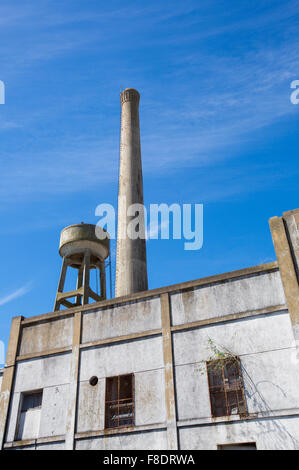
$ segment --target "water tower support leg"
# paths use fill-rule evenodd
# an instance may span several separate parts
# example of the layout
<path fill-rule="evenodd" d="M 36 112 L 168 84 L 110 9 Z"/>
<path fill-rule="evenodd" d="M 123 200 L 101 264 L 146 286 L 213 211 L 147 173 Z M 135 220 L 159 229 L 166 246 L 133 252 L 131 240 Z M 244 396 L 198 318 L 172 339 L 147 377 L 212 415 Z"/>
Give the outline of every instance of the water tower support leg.
<path fill-rule="evenodd" d="M 55 301 L 54 310 L 55 311 L 59 310 L 60 306 L 60 304 L 58 301 L 58 293 L 62 293 L 64 287 L 66 274 L 67 268 L 67 263 L 66 258 L 63 258 L 63 262 L 60 277 L 57 292 Z"/>
<path fill-rule="evenodd" d="M 100 292 L 102 299 L 106 299 L 106 287 L 105 270 L 105 262 L 102 262 L 100 265 Z"/>
<path fill-rule="evenodd" d="M 81 266 L 78 270 L 77 285 L 77 289 L 80 289 L 82 287 L 83 281 L 83 267 L 81 264 Z M 81 301 L 82 295 L 77 295 L 76 301 L 76 305 L 81 305 Z"/>
<path fill-rule="evenodd" d="M 83 300 L 82 305 L 88 304 L 89 298 L 89 288 L 90 290 L 89 283 L 90 263 L 90 253 L 88 249 L 85 253 L 84 257 L 83 266 Z"/>

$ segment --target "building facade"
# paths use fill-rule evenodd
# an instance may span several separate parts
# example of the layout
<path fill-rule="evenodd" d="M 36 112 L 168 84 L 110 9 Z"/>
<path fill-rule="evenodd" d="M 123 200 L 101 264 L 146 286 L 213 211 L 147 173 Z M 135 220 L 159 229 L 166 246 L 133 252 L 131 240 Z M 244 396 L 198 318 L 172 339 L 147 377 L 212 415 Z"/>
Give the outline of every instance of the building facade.
<path fill-rule="evenodd" d="M 298 255 L 298 234 L 299 214 L 298 210 L 271 219 L 270 224 L 277 256 L 277 262 L 117 298 L 28 318 L 15 317 L 12 322 L 6 365 L 2 373 L 0 417 L 1 449 L 212 449 L 234 446 L 262 449 L 299 449 L 299 382 L 297 350 L 299 314 Z M 212 380 L 224 368 L 209 370 L 209 364 L 221 361 L 228 361 L 236 357 L 240 365 L 240 377 L 235 380 L 224 374 L 223 383 Z M 226 399 L 227 409 L 220 409 Z"/>
<path fill-rule="evenodd" d="M 89 268 L 101 265 L 107 254 L 87 225 L 68 226 L 66 233 L 72 238 L 62 239 L 63 265 L 53 312 L 28 318 L 13 317 L 5 367 L 0 373 L 0 449 L 41 449 L 153 450 L 236 449 L 299 449 L 299 208 L 269 220 L 277 261 L 271 263 L 148 291 L 145 241 L 120 240 L 117 250 L 117 297 L 109 300 L 99 296 L 89 289 Z M 126 203 L 143 203 L 138 104 L 140 95 L 136 90 L 128 89 L 121 93 L 122 114 L 119 228 L 126 230 L 128 224 Z M 63 294 L 64 278 L 67 266 L 78 267 L 77 289 Z M 70 296 L 78 299 L 74 305 L 69 300 Z M 96 302 L 88 304 L 90 295 Z M 60 304 L 68 308 L 59 311 Z"/>

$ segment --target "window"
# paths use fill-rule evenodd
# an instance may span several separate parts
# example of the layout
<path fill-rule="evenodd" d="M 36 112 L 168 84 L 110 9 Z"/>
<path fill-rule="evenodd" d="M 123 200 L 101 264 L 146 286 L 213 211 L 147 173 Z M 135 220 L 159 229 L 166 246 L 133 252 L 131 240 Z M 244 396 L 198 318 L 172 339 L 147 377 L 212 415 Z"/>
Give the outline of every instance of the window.
<path fill-rule="evenodd" d="M 134 425 L 134 377 L 132 373 L 128 375 L 123 375 L 112 377 L 106 379 L 105 413 L 105 428 L 111 428 Z"/>
<path fill-rule="evenodd" d="M 29 439 L 33 439 L 38 437 L 40 421 L 40 416 L 42 401 L 42 391 L 38 391 L 31 393 L 25 393 L 21 395 L 21 405 L 18 425 L 17 432 L 17 439 L 20 440 Z"/>
<path fill-rule="evenodd" d="M 257 450 L 255 441 L 250 443 L 231 444 L 219 445 L 218 444 L 217 449 L 220 450 Z"/>
<path fill-rule="evenodd" d="M 209 361 L 207 364 L 208 378 L 212 416 L 214 417 L 234 415 L 246 415 L 247 413 L 246 405 L 243 387 L 241 370 L 240 366 L 240 362 L 238 358 L 233 357 L 224 359 Z"/>

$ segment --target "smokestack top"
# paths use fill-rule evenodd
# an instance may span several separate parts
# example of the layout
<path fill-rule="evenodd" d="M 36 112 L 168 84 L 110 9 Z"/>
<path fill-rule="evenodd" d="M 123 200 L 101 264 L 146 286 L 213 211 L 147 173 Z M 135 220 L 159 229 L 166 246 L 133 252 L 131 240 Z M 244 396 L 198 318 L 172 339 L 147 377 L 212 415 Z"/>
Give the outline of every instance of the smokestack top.
<path fill-rule="evenodd" d="M 120 98 L 121 106 L 124 102 L 131 101 L 139 103 L 140 97 L 140 95 L 138 91 L 132 88 L 126 88 L 126 89 L 122 91 L 120 95 Z"/>

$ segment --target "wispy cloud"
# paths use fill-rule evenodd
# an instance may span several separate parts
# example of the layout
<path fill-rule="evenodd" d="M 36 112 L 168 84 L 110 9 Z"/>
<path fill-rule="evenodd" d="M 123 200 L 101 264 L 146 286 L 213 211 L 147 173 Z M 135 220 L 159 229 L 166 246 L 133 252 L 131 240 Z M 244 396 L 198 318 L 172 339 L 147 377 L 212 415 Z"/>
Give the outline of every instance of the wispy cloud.
<path fill-rule="evenodd" d="M 23 198 L 32 198 L 38 195 L 61 194 L 93 189 L 98 183 L 110 183 L 117 176 L 117 141 L 113 149 L 113 144 L 107 140 L 104 149 L 99 141 L 91 141 L 86 140 L 77 144 L 69 141 L 69 148 L 61 147 L 58 142 L 56 148 L 51 151 L 11 154 L 7 153 L 5 157 L 5 164 L 2 170 L 2 183 L 0 187 L 0 201 L 7 203 L 13 198 L 14 203 Z M 110 158 L 114 153 L 115 159 Z M 110 159 L 110 165 L 106 164 Z"/>
<path fill-rule="evenodd" d="M 114 115 L 119 113 L 119 105 L 111 90 L 118 90 L 119 84 L 136 86 L 142 91 L 141 113 L 143 166 L 146 175 L 166 174 L 173 170 L 179 171 L 187 167 L 214 167 L 225 161 L 230 161 L 254 140 L 256 131 L 293 116 L 298 110 L 289 102 L 290 82 L 299 71 L 299 48 L 291 32 L 296 23 L 288 24 L 282 23 L 298 14 L 298 1 L 289 1 L 286 7 L 283 3 L 269 9 L 269 2 L 262 2 L 267 8 L 252 9 L 250 17 L 242 15 L 242 7 L 237 1 L 229 12 L 223 12 L 224 24 L 214 24 L 214 8 L 204 1 L 199 8 L 197 2 L 152 4 L 144 7 L 121 7 L 116 3 L 100 12 L 87 9 L 67 11 L 57 4 L 57 11 L 48 11 L 49 3 L 44 1 L 37 16 L 35 3 L 28 2 L 26 8 L 15 15 L 12 9 L 1 16 L 7 18 L 6 28 L 14 32 L 15 23 L 19 22 L 22 33 L 26 30 L 25 46 L 19 47 L 18 41 L 2 50 L 15 77 L 22 72 L 22 66 L 36 64 L 40 73 L 44 73 L 44 67 L 54 59 L 65 58 L 64 67 L 68 67 L 70 51 L 77 55 L 76 64 L 82 60 L 82 68 L 74 78 L 73 102 L 64 96 L 65 88 L 55 90 L 54 101 L 52 95 L 38 107 L 40 94 L 47 93 L 46 85 L 31 97 L 35 108 L 22 115 L 21 107 L 7 115 L 0 126 L 1 138 L 5 144 L 5 136 L 14 134 L 6 148 L 2 147 L 2 172 L 0 198 L 3 204 L 50 195 L 92 190 L 100 185 L 117 181 L 119 116 L 110 120 L 109 125 L 117 130 L 112 137 L 97 115 L 88 113 L 98 99 L 98 109 L 103 108 Z M 209 51 L 204 41 L 214 37 L 238 41 L 240 32 L 249 34 L 252 47 L 243 49 L 236 41 L 236 53 L 229 49 Z M 254 38 L 262 31 L 275 26 L 280 21 L 282 39 L 275 41 Z M 167 56 L 157 59 L 161 46 L 167 44 Z M 82 122 L 82 126 L 70 126 L 74 117 Z M 246 191 L 250 186 L 238 185 L 237 191 Z M 158 66 L 159 80 L 152 80 Z M 68 119 L 70 123 L 66 131 L 64 126 Z M 90 123 L 91 129 L 84 125 L 85 120 Z M 166 67 L 161 66 L 161 59 L 166 61 Z M 188 47 L 183 47 L 184 41 L 189 41 Z M 107 88 L 99 92 L 100 84 Z M 86 62 L 89 52 L 93 58 Z M 99 80 L 99 86 L 95 86 L 94 80 Z M 238 21 L 232 16 L 237 12 Z M 39 130 L 50 127 L 47 132 Z"/>
<path fill-rule="evenodd" d="M 299 68 L 299 49 L 285 47 L 262 50 L 253 57 L 251 53 L 244 61 L 215 57 L 212 63 L 208 63 L 208 57 L 203 60 L 204 65 L 200 66 L 201 56 L 191 56 L 176 59 L 182 69 L 195 76 L 201 70 L 199 79 L 203 90 L 197 95 L 182 84 L 178 84 L 179 97 L 171 103 L 174 91 L 170 89 L 166 104 L 164 99 L 150 101 L 147 91 L 142 97 L 141 112 L 143 162 L 145 173 L 149 175 L 156 172 L 165 173 L 190 166 L 203 167 L 210 167 L 231 159 L 240 154 L 242 148 L 254 141 L 256 131 L 295 114 L 298 110 L 290 102 L 290 82 Z M 2 152 L 2 158 L 5 163 L 2 169 L 2 183 L 0 189 L 0 197 L 3 202 L 49 194 L 60 194 L 94 189 L 97 185 L 117 181 L 118 152 L 119 148 L 118 131 L 112 137 L 101 134 L 98 138 L 84 130 L 81 136 L 71 134 L 58 136 L 49 142 L 43 135 L 40 142 L 45 148 Z M 35 127 L 35 120 L 44 119 L 43 115 L 30 120 L 30 126 Z M 217 84 L 217 70 L 221 70 L 221 83 Z M 2 131 L 12 132 L 10 126 L 3 125 Z M 49 112 L 48 119 L 57 111 L 54 106 Z M 119 126 L 117 119 L 111 119 L 111 126 Z M 115 111 L 119 111 L 117 102 Z M 243 192 L 246 187 L 239 187 Z"/>
<path fill-rule="evenodd" d="M 4 305 L 10 302 L 15 299 L 20 297 L 28 293 L 32 288 L 32 283 L 28 283 L 16 290 L 10 294 L 3 297 L 0 297 L 0 306 Z"/>

